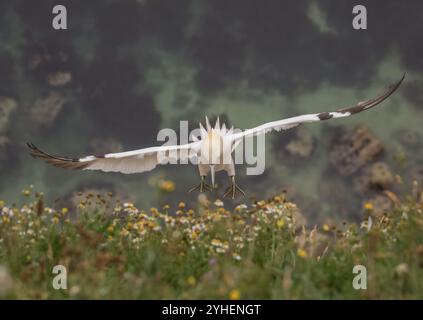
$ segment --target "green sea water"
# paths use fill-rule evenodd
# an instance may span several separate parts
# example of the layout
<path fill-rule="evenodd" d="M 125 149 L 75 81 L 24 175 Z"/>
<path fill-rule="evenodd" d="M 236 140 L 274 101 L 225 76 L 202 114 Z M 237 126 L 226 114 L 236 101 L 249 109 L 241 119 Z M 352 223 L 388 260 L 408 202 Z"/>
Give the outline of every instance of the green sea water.
<path fill-rule="evenodd" d="M 15 0 L 2 2 L 0 9 L 0 95 L 16 100 L 19 107 L 11 114 L 5 134 L 11 142 L 0 169 L 0 198 L 13 202 L 22 200 L 21 190 L 31 185 L 51 198 L 68 199 L 73 192 L 88 189 L 115 190 L 144 208 L 181 201 L 194 202 L 197 196 L 186 192 L 199 181 L 197 168 L 190 166 L 160 167 L 149 173 L 126 175 L 110 173 L 65 171 L 47 165 L 30 157 L 24 143 L 30 140 L 51 153 L 72 156 L 89 155 L 93 150 L 93 140 L 114 139 L 126 150 L 157 145 L 157 132 L 162 128 L 179 129 L 179 120 L 189 120 L 192 129 L 207 116 L 214 119 L 218 116 L 237 128 L 250 128 L 263 123 L 301 114 L 336 110 L 376 96 L 406 73 L 406 81 L 392 97 L 376 108 L 350 118 L 306 125 L 317 143 L 313 155 L 296 165 L 277 156 L 278 141 L 283 141 L 285 133 L 271 133 L 266 138 L 266 171 L 261 177 L 246 176 L 244 168 L 239 168 L 239 180 L 248 195 L 259 199 L 273 194 L 288 186 L 303 198 L 305 203 L 319 203 L 319 207 L 305 206 L 305 215 L 312 217 L 321 214 L 337 217 L 334 209 L 321 204 L 319 189 L 324 171 L 337 176 L 328 159 L 331 127 L 339 126 L 352 130 L 357 124 L 365 124 L 385 144 L 385 158 L 394 172 L 403 173 L 403 168 L 393 159 L 400 153 L 406 156 L 406 165 L 411 167 L 422 162 L 423 155 L 420 141 L 412 149 L 401 146 L 400 131 L 404 130 L 416 136 L 422 136 L 423 97 L 421 92 L 423 76 L 422 47 L 420 43 L 423 22 L 417 13 L 423 4 L 414 0 L 413 6 L 387 0 L 384 10 L 368 2 L 370 29 L 358 31 L 351 28 L 351 3 L 330 4 L 326 1 L 269 2 L 265 4 L 255 1 L 91 1 L 85 4 L 77 1 L 68 1 L 69 30 L 55 31 L 51 27 L 53 1 L 42 1 L 38 4 Z M 38 99 L 43 99 L 51 92 L 58 92 L 66 101 L 54 121 L 48 124 L 37 123 L 31 110 Z M 176 183 L 176 192 L 162 196 L 153 185 L 161 177 Z M 48 82 L 48 76 L 58 72 L 69 72 L 73 80 L 63 86 L 55 86 Z M 218 181 L 221 187 L 219 193 L 210 195 L 211 199 L 221 196 L 226 179 L 222 173 Z M 33 61 L 42 56 L 42 61 L 34 68 Z M 359 198 L 352 210 L 359 207 Z M 398 24 L 406 18 L 408 24 Z"/>

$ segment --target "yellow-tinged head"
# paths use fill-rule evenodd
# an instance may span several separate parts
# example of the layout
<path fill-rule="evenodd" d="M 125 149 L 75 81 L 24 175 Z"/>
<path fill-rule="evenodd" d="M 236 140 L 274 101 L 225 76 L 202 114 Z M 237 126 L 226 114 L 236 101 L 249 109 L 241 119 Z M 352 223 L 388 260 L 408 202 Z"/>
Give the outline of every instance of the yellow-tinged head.
<path fill-rule="evenodd" d="M 208 119 L 206 116 L 206 130 L 200 123 L 201 135 L 201 142 L 202 140 L 200 162 L 202 164 L 214 165 L 227 163 L 225 161 L 225 155 L 228 155 L 230 157 L 231 152 L 230 143 L 226 138 L 228 132 L 224 123 L 221 128 L 219 118 L 217 120 L 214 128 L 211 127 Z"/>

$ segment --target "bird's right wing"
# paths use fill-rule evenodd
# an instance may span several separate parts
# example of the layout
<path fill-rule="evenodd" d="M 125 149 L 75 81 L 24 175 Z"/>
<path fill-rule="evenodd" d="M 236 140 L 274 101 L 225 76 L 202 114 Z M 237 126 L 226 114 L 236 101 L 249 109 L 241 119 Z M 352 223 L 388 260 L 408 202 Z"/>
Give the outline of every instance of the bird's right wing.
<path fill-rule="evenodd" d="M 405 77 L 405 74 L 397 83 L 393 84 L 382 94 L 375 98 L 360 102 L 355 105 L 330 112 L 323 112 L 312 114 L 307 114 L 279 120 L 266 123 L 257 127 L 240 132 L 231 134 L 228 138 L 236 144 L 243 138 L 267 133 L 274 130 L 278 131 L 291 129 L 303 123 L 317 122 L 331 119 L 347 117 L 369 109 L 381 103 L 396 91 L 401 84 Z"/>
<path fill-rule="evenodd" d="M 30 153 L 33 157 L 41 159 L 55 166 L 68 169 L 95 170 L 99 170 L 107 172 L 118 172 L 127 174 L 144 172 L 153 170 L 159 164 L 175 163 L 179 161 L 180 163 L 189 160 L 197 159 L 200 148 L 200 142 L 195 142 L 182 145 L 160 146 L 118 153 L 111 153 L 99 156 L 94 155 L 80 158 L 73 158 L 51 155 L 41 150 L 31 143 L 26 143 L 31 150 Z"/>

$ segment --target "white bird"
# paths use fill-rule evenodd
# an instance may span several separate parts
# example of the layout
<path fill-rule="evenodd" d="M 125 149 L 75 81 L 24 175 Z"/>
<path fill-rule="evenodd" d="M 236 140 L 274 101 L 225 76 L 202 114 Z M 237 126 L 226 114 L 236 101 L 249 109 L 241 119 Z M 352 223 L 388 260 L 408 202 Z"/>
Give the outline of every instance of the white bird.
<path fill-rule="evenodd" d="M 214 185 L 214 173 L 222 170 L 226 171 L 231 181 L 231 185 L 226 190 L 223 197 L 230 195 L 233 199 L 238 192 L 245 194 L 235 182 L 235 169 L 232 154 L 236 147 L 244 138 L 264 134 L 273 130 L 279 131 L 293 128 L 303 123 L 308 123 L 337 118 L 343 118 L 374 107 L 386 99 L 398 89 L 405 77 L 405 73 L 399 82 L 390 86 L 386 92 L 375 98 L 360 102 L 353 106 L 332 112 L 324 112 L 297 116 L 267 123 L 241 132 L 235 133 L 232 127 L 229 131 L 224 123 L 221 127 L 219 117 L 213 129 L 206 116 L 206 129 L 200 122 L 201 139 L 193 138 L 194 142 L 182 145 L 162 146 L 147 148 L 131 151 L 101 155 L 95 155 L 79 158 L 71 158 L 51 155 L 39 149 L 33 143 L 26 143 L 31 150 L 30 153 L 33 157 L 42 159 L 55 166 L 69 169 L 100 170 L 107 172 L 119 172 L 129 174 L 150 171 L 165 160 L 169 162 L 177 160 L 190 160 L 198 164 L 201 180 L 199 185 L 191 189 L 190 192 L 196 190 L 202 191 L 211 190 Z M 212 187 L 206 184 L 205 179 L 211 172 Z"/>

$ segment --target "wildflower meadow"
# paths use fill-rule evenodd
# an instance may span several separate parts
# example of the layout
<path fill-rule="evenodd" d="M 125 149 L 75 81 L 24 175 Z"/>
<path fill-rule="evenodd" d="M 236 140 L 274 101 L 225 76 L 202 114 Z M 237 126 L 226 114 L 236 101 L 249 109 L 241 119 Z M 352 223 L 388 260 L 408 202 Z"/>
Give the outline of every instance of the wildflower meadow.
<path fill-rule="evenodd" d="M 367 203 L 363 209 L 367 214 L 362 223 L 327 223 L 310 227 L 303 224 L 303 217 L 295 204 L 286 201 L 282 195 L 227 210 L 221 199 L 191 208 L 182 202 L 176 207 L 152 208 L 145 211 L 128 202 L 122 203 L 111 194 L 83 194 L 76 208 L 51 207 L 43 201 L 43 194 L 27 189 L 20 205 L 0 201 L 0 294 L 2 298 L 37 299 L 242 299 L 423 299 L 423 232 L 423 198 L 409 198 L 397 204 L 393 211 L 379 216 L 372 214 L 373 207 Z M 365 288 L 354 288 L 354 268 L 358 264 L 366 267 L 367 276 Z M 53 268 L 58 265 L 66 268 L 66 283 L 64 288 L 55 289 Z"/>

